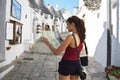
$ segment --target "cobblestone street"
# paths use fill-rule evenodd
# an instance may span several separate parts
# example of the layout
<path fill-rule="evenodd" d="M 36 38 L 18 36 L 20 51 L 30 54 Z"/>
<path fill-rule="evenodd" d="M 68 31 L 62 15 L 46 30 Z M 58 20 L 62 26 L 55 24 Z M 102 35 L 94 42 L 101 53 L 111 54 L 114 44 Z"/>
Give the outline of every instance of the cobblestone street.
<path fill-rule="evenodd" d="M 14 66 L 14 70 L 13 68 L 2 80 L 58 80 L 58 72 L 57 74 L 58 68 L 58 63 L 60 60 L 62 56 L 62 54 L 57 56 L 53 55 L 49 50 L 49 49 L 47 49 L 48 51 L 45 52 L 46 49 L 45 48 L 42 53 L 36 52 L 25 52 L 13 62 Z M 104 68 L 102 68 L 100 64 L 93 59 L 95 58 L 90 57 L 89 60 L 89 66 L 85 67 L 87 72 L 87 80 L 107 80 L 106 75 L 104 72 Z M 40 46 L 38 47 L 42 49 L 43 45 Z"/>

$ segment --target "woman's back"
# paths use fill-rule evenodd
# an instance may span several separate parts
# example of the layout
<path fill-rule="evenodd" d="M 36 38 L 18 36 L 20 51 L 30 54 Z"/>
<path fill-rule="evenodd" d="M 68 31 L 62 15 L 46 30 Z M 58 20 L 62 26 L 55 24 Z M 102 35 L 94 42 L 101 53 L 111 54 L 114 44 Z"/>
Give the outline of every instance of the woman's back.
<path fill-rule="evenodd" d="M 73 37 L 71 43 L 68 47 L 67 47 L 64 54 L 62 58 L 64 60 L 77 60 L 77 56 L 76 51 L 75 41 Z M 83 47 L 82 43 L 80 43 L 80 40 L 77 34 L 74 34 L 70 36 L 73 36 L 74 35 L 76 40 L 79 53 L 80 53 Z"/>

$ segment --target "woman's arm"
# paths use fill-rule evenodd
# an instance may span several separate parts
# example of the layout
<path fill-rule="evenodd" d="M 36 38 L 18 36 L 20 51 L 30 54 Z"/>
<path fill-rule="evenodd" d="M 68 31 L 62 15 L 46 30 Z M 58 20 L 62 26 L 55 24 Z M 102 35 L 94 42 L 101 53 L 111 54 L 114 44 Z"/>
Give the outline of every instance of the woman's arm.
<path fill-rule="evenodd" d="M 63 42 L 57 49 L 53 47 L 50 43 L 47 38 L 43 38 L 43 42 L 46 43 L 46 44 L 55 55 L 57 55 L 64 51 L 67 47 L 67 46 L 71 44 L 72 38 L 72 36 L 70 35 L 67 37 L 66 38 Z"/>

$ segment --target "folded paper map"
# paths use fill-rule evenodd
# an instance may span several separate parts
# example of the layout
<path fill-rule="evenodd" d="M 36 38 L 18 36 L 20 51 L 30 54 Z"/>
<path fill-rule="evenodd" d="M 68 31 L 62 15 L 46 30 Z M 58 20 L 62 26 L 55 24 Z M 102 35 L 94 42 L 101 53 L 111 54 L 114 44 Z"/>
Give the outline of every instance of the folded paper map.
<path fill-rule="evenodd" d="M 52 31 L 42 31 L 42 36 L 48 38 L 48 39 L 52 45 L 59 45 L 60 44 L 57 39 L 54 32 Z"/>

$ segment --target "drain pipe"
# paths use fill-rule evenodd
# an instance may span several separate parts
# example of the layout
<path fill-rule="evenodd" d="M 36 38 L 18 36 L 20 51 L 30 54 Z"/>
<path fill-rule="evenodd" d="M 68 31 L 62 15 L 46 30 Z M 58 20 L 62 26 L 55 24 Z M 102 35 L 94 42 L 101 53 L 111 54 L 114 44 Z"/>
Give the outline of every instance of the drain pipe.
<path fill-rule="evenodd" d="M 117 4 L 116 2 L 117 6 L 117 30 L 116 28 L 117 32 L 116 35 L 117 33 L 117 39 L 119 42 L 119 25 L 120 27 L 119 22 L 119 15 L 120 17 L 119 13 L 119 9 L 120 3 L 119 5 L 119 0 L 117 0 Z"/>
<path fill-rule="evenodd" d="M 107 30 L 107 66 L 111 65 L 111 0 L 107 0 L 107 27 L 108 25 Z"/>

